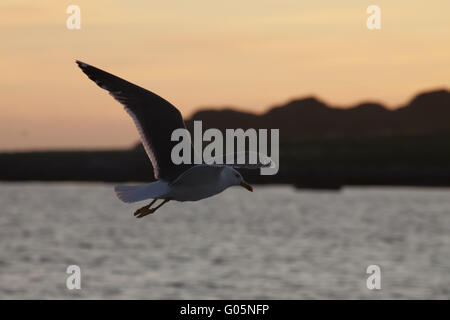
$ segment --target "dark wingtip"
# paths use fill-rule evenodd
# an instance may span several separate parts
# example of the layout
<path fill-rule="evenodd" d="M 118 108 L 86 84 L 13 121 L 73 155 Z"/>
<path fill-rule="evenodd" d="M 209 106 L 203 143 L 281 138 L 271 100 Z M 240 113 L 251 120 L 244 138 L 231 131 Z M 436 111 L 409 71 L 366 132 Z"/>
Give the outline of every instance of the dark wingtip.
<path fill-rule="evenodd" d="M 82 69 L 87 68 L 89 65 L 79 60 L 75 60 L 76 64 Z"/>

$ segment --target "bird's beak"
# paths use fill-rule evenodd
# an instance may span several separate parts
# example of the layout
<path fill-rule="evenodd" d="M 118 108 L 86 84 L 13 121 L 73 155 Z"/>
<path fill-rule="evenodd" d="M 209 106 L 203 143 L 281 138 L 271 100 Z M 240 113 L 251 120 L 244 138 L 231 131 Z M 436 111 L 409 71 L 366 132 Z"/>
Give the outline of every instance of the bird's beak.
<path fill-rule="evenodd" d="M 241 186 L 245 188 L 251 192 L 253 192 L 253 187 L 244 181 L 243 180 L 240 184 Z"/>

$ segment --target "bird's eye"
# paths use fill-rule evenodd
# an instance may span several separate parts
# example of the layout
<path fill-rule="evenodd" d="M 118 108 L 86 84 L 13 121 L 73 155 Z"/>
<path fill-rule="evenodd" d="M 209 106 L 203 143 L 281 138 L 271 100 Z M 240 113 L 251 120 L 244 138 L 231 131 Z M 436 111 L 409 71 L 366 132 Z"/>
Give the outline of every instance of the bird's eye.
<path fill-rule="evenodd" d="M 234 176 L 238 178 L 240 176 L 238 174 L 234 174 L 236 175 Z"/>

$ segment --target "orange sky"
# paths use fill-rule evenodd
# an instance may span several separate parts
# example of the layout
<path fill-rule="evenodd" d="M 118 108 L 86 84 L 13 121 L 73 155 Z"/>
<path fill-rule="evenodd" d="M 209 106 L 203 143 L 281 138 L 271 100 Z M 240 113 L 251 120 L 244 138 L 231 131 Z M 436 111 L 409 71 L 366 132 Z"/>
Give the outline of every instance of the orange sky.
<path fill-rule="evenodd" d="M 450 86 L 450 0 L 369 1 L 353 0 L 339 1 L 259 0 L 128 1 L 38 1 L 2 0 L 0 7 L 0 32 L 1 40 L 0 63 L 0 94 L 2 98 L 0 125 L 0 150 L 67 148 L 123 147 L 132 145 L 138 138 L 134 125 L 120 105 L 104 91 L 94 85 L 75 65 L 74 59 L 79 59 L 114 73 L 161 95 L 176 105 L 186 117 L 201 106 L 234 106 L 260 113 L 272 106 L 294 98 L 313 94 L 332 104 L 349 105 L 365 100 L 376 100 L 394 107 L 407 102 L 418 91 Z M 382 29 L 377 32 L 366 29 L 366 7 L 374 3 L 381 7 Z M 66 9 L 71 3 L 81 7 L 81 30 L 67 30 L 66 25 Z"/>

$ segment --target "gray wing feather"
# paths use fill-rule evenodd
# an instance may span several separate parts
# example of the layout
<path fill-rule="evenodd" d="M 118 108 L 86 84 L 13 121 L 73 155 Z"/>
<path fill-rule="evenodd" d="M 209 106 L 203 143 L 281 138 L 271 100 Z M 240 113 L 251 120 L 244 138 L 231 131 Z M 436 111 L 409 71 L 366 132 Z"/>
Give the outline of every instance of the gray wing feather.
<path fill-rule="evenodd" d="M 185 127 L 182 117 L 178 109 L 161 97 L 145 89 L 104 71 L 80 61 L 75 61 L 85 74 L 99 86 L 104 89 L 109 91 L 112 96 L 123 105 L 134 121 L 139 133 L 145 149 L 152 163 L 154 170 L 155 178 L 171 181 L 192 166 L 187 164 L 175 165 L 171 159 L 171 151 L 173 147 L 177 142 L 171 140 L 171 135 L 174 130 Z"/>

